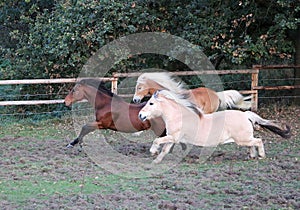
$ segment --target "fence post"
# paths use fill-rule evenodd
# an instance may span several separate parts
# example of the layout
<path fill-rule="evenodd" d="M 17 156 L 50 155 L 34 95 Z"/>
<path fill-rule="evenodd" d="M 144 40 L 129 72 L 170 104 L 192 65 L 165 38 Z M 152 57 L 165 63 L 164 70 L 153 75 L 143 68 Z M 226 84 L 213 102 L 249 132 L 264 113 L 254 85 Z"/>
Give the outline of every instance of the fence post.
<path fill-rule="evenodd" d="M 252 73 L 251 90 L 253 91 L 251 103 L 251 110 L 253 111 L 257 111 L 258 105 L 258 90 L 257 90 L 254 88 L 258 86 L 258 76 L 260 67 L 257 65 L 253 66 L 253 69 L 256 70 L 256 71 Z"/>
<path fill-rule="evenodd" d="M 117 85 L 118 87 L 118 77 L 115 77 L 114 75 L 114 79 L 110 82 L 112 83 L 111 86 L 111 91 L 115 94 L 119 93 L 117 92 L 118 88 Z"/>

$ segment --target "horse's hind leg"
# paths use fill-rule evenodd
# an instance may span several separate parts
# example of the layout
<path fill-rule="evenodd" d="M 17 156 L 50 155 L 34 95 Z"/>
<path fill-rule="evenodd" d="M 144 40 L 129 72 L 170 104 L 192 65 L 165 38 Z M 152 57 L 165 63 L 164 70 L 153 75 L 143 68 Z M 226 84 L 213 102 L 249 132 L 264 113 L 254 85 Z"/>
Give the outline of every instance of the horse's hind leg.
<path fill-rule="evenodd" d="M 255 158 L 257 155 L 257 151 L 255 146 L 251 146 L 249 150 L 250 154 L 250 158 Z"/>
<path fill-rule="evenodd" d="M 250 157 L 254 157 L 256 156 L 256 152 L 255 147 L 258 147 L 258 155 L 262 158 L 266 157 L 265 156 L 264 146 L 262 140 L 259 138 L 257 138 L 251 137 L 248 143 L 247 143 L 244 145 L 251 146 L 250 149 Z"/>
<path fill-rule="evenodd" d="M 258 153 L 261 158 L 265 158 L 265 152 L 263 143 L 261 139 L 258 139 L 259 143 L 258 144 Z"/>
<path fill-rule="evenodd" d="M 184 149 L 184 152 L 187 148 L 186 144 L 180 142 L 180 145 L 183 151 Z M 175 144 L 173 144 L 169 152 L 170 153 L 172 153 L 174 148 Z"/>
<path fill-rule="evenodd" d="M 75 145 L 79 143 L 80 145 L 81 146 L 83 139 L 84 136 L 91 132 L 96 131 L 94 130 L 98 129 L 98 123 L 96 122 L 91 122 L 93 123 L 88 123 L 82 127 L 82 128 L 80 132 L 79 136 L 66 146 L 68 147 L 66 148 L 71 148 L 75 146 Z"/>

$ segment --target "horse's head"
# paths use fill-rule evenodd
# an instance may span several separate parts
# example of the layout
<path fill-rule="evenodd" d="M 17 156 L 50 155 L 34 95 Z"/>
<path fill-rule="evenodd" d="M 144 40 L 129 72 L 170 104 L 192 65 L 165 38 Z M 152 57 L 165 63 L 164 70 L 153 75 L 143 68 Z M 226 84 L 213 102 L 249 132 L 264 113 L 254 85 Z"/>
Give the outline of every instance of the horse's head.
<path fill-rule="evenodd" d="M 143 121 L 152 119 L 163 116 L 162 115 L 162 109 L 161 104 L 162 100 L 159 96 L 159 91 L 156 91 L 148 101 L 145 106 L 141 109 L 138 116 L 139 116 L 139 119 Z"/>
<path fill-rule="evenodd" d="M 183 86 L 182 88 L 183 84 L 181 82 L 177 82 L 172 78 L 172 74 L 164 72 L 152 72 L 148 73 L 144 73 L 142 75 L 141 74 L 137 80 L 134 97 L 133 98 L 133 102 L 136 103 L 140 103 L 143 98 L 147 95 L 152 95 L 155 91 L 160 90 L 171 90 L 174 92 L 178 93 L 182 92 Z"/>
<path fill-rule="evenodd" d="M 133 98 L 133 102 L 136 103 L 140 103 L 143 98 L 148 95 L 152 95 L 156 90 L 154 88 L 150 88 L 147 84 L 141 83 L 137 83 L 135 90 L 135 93 Z"/>
<path fill-rule="evenodd" d="M 78 84 L 77 83 L 65 98 L 65 104 L 66 106 L 70 106 L 71 104 L 84 99 L 84 96 L 83 85 L 79 83 Z"/>

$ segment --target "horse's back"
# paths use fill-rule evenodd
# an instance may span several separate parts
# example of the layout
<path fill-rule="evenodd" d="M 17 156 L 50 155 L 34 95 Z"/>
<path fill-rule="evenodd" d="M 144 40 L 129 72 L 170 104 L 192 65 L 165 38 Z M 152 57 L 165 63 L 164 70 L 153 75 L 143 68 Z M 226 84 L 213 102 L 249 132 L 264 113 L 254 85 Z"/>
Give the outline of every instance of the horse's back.
<path fill-rule="evenodd" d="M 229 133 L 230 136 L 236 140 L 240 140 L 247 139 L 251 136 L 253 135 L 253 126 L 248 117 L 246 113 L 241 111 L 235 110 L 225 110 L 225 120 L 226 128 Z"/>
<path fill-rule="evenodd" d="M 243 112 L 235 110 L 224 110 L 226 111 L 221 111 L 210 114 L 206 114 L 202 119 L 202 133 L 199 134 L 200 137 L 203 136 L 203 131 L 205 131 L 208 139 L 209 137 L 209 142 L 207 141 L 207 145 L 210 141 L 210 145 L 217 145 L 225 142 L 229 139 L 233 139 L 239 141 L 245 138 L 250 137 L 253 133 L 253 127 L 246 114 Z"/>
<path fill-rule="evenodd" d="M 191 92 L 192 102 L 193 100 L 195 104 L 202 109 L 204 113 L 209 114 L 214 112 L 218 109 L 219 105 L 219 98 L 216 92 L 208 88 L 203 87 L 199 87 L 199 88 L 192 89 L 190 90 Z"/>

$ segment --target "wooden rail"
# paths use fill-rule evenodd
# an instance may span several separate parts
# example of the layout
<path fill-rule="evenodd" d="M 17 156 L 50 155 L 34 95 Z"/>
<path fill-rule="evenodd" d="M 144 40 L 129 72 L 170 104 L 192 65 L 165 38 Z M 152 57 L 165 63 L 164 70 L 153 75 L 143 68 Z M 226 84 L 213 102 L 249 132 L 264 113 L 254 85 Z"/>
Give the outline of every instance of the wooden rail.
<path fill-rule="evenodd" d="M 277 69 L 283 69 L 300 68 L 300 65 L 253 65 L 253 68 L 256 69 L 264 70 Z"/>
<path fill-rule="evenodd" d="M 0 101 L 0 106 L 4 106 L 17 105 L 33 105 L 50 104 L 55 104 L 64 103 L 64 99 L 59 99 L 55 100 L 32 100 L 28 101 L 30 100 L 24 101 Z"/>
<path fill-rule="evenodd" d="M 287 90 L 296 89 L 300 88 L 300 85 L 296 85 L 292 86 L 258 86 L 254 87 L 254 90 Z"/>
<path fill-rule="evenodd" d="M 300 66 L 290 65 L 270 65 L 266 66 L 258 65 L 254 65 L 252 69 L 232 70 L 218 70 L 196 71 L 177 71 L 172 73 L 179 76 L 198 75 L 203 75 L 216 74 L 220 75 L 233 74 L 251 74 L 251 90 L 241 90 L 240 93 L 245 94 L 252 94 L 252 105 L 251 109 L 255 111 L 257 110 L 258 100 L 258 90 L 276 90 L 293 89 L 300 88 L 300 85 L 288 86 L 258 86 L 259 74 L 260 70 L 281 69 L 300 68 Z M 79 80 L 84 78 L 65 78 L 61 79 L 38 79 L 16 80 L 0 80 L 0 85 L 8 85 L 31 84 L 49 84 L 70 83 L 74 83 Z M 54 100 L 44 100 L 4 101 L 0 101 L 0 106 L 19 105 L 28 105 L 51 104 L 64 103 L 64 99 L 58 99 Z M 108 78 L 108 77 L 97 78 L 104 81 L 111 82 L 111 91 L 117 94 L 118 86 L 118 79 L 122 77 L 136 77 L 140 76 L 143 72 L 137 72 L 133 73 L 114 73 L 112 77 Z M 123 94 L 122 97 L 132 97 L 134 94 Z"/>
<path fill-rule="evenodd" d="M 258 70 L 256 69 L 246 69 L 242 70 L 211 70 L 187 71 L 177 71 L 171 72 L 178 76 L 182 76 L 197 75 L 207 75 L 216 74 L 220 75 L 229 74 L 250 74 L 258 72 Z M 113 77 L 119 78 L 120 77 L 137 77 L 144 73 L 142 72 L 136 72 L 132 73 L 113 73 Z"/>
<path fill-rule="evenodd" d="M 33 79 L 15 80 L 0 80 L 0 85 L 11 85 L 28 84 L 51 84 L 68 83 L 74 83 L 82 79 L 88 79 L 88 77 L 84 77 L 86 78 L 71 78 L 53 79 Z M 96 79 L 100 79 L 104 81 L 112 81 L 116 79 L 114 78 L 100 77 Z"/>
<path fill-rule="evenodd" d="M 61 79 L 36 79 L 16 80 L 0 80 L 0 85 L 11 85 L 30 84 L 59 84 L 70 83 L 74 83 L 82 79 L 87 79 L 85 78 L 63 78 Z M 0 106 L 23 105 L 32 105 L 51 104 L 55 104 L 64 103 L 64 99 L 56 99 L 54 100 L 32 100 L 12 101 L 0 101 Z M 115 83 L 116 79 L 116 78 L 99 77 L 98 79 L 100 79 L 104 81 Z M 112 89 L 113 93 L 115 91 L 112 85 Z"/>
<path fill-rule="evenodd" d="M 0 80 L 0 85 L 12 85 L 29 84 L 53 84 L 58 83 L 74 83 L 78 80 L 75 78 L 67 78 L 63 79 L 35 79 L 17 80 Z"/>

